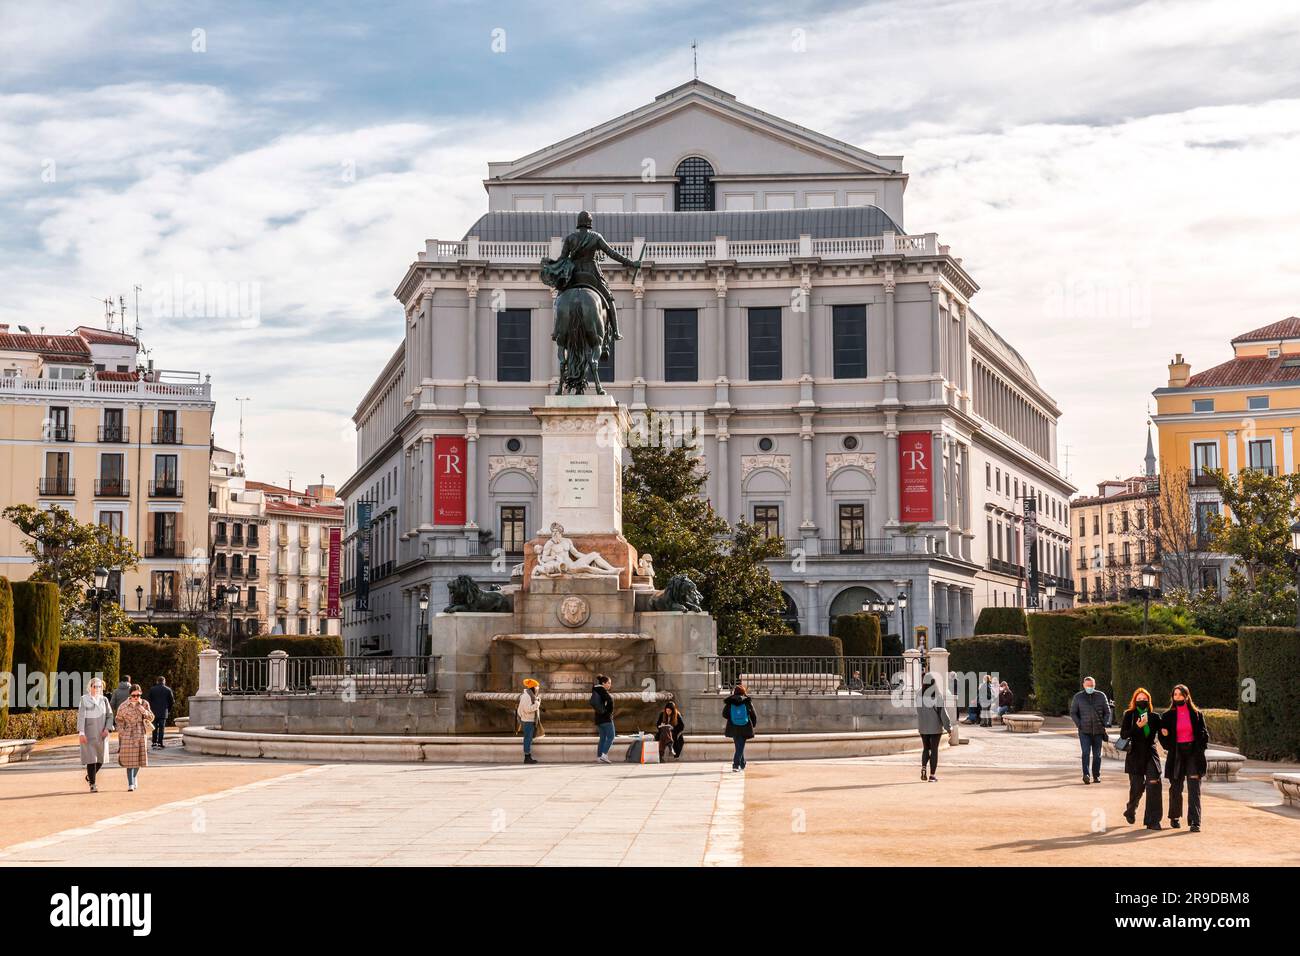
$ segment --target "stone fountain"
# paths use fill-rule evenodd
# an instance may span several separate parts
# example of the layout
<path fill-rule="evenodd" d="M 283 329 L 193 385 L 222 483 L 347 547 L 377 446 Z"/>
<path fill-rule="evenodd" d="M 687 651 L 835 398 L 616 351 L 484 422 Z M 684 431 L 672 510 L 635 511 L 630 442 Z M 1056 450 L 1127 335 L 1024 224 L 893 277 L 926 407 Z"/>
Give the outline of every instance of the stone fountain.
<path fill-rule="evenodd" d="M 499 591 L 482 591 L 466 577 L 452 586 L 452 604 L 432 621 L 432 651 L 442 656 L 438 689 L 450 691 L 453 725 L 458 732 L 510 733 L 523 680 L 529 676 L 541 682 L 543 724 L 550 731 L 594 733 L 588 701 L 597 673 L 611 676 L 619 730 L 653 730 L 654 718 L 666 700 L 704 692 L 707 674 L 702 656 L 716 654 L 716 627 L 699 606 L 698 593 L 687 578 L 675 578 L 656 591 L 651 558 L 639 555 L 622 535 L 622 458 L 628 426 L 627 410 L 606 395 L 549 396 L 545 405 L 531 410 L 541 423 L 541 520 L 537 535 L 525 549 L 525 561 L 514 569 L 510 586 Z"/>

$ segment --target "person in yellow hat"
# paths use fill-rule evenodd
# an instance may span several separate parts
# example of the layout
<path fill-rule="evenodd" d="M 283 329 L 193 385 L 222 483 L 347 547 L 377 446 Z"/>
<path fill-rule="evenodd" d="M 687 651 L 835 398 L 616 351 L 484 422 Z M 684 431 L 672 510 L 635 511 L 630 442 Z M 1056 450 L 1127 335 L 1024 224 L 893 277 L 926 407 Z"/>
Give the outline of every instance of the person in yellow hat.
<path fill-rule="evenodd" d="M 522 729 L 524 764 L 538 763 L 531 755 L 532 744 L 540 719 L 541 698 L 539 681 L 527 677 L 523 682 L 523 689 L 517 707 L 517 717 Z"/>

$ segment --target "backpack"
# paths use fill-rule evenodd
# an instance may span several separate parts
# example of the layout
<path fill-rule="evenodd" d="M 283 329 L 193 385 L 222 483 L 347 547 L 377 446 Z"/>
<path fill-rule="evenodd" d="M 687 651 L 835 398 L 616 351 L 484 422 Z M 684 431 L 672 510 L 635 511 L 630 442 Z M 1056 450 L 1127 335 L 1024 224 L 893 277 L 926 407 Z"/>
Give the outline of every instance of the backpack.
<path fill-rule="evenodd" d="M 746 704 L 742 702 L 740 703 L 732 703 L 730 706 L 730 721 L 733 725 L 742 726 L 749 723 L 748 708 Z"/>

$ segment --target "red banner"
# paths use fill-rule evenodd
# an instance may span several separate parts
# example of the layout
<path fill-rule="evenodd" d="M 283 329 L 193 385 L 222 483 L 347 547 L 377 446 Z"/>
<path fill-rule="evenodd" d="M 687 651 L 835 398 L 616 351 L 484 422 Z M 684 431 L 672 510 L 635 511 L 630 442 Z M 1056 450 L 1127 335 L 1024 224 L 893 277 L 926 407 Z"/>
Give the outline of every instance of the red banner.
<path fill-rule="evenodd" d="M 467 440 L 460 436 L 437 436 L 434 445 L 434 525 L 464 525 L 467 519 L 466 510 L 466 470 Z"/>
<path fill-rule="evenodd" d="M 327 616 L 332 619 L 341 617 L 340 608 L 340 568 L 341 546 L 341 528 L 334 527 L 329 529 L 329 551 L 327 604 Z"/>
<path fill-rule="evenodd" d="M 900 520 L 904 523 L 916 523 L 934 521 L 933 502 L 932 434 L 928 432 L 903 432 L 899 434 L 899 466 Z"/>

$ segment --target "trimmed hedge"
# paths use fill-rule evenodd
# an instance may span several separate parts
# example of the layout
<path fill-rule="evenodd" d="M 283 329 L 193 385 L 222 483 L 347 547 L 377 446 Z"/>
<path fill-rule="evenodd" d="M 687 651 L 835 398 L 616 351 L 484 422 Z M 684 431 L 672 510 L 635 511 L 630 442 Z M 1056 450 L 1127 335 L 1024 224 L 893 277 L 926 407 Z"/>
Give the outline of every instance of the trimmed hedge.
<path fill-rule="evenodd" d="M 70 709 L 46 709 L 10 714 L 6 735 L 10 739 L 34 739 L 39 740 L 77 734 L 77 708 Z"/>
<path fill-rule="evenodd" d="M 12 583 L 14 631 L 14 648 L 12 662 L 14 670 L 24 664 L 28 675 L 39 672 L 48 674 L 57 670 L 61 620 L 59 601 L 60 592 L 56 583 L 24 581 Z M 48 705 L 53 689 L 53 682 L 46 681 L 47 698 L 42 705 Z"/>
<path fill-rule="evenodd" d="M 1080 681 L 1087 676 L 1091 676 L 1095 679 L 1097 688 L 1103 691 L 1113 702 L 1119 698 L 1114 686 L 1112 670 L 1113 644 L 1118 641 L 1135 639 L 1129 636 L 1117 635 L 1094 635 L 1085 637 L 1081 640 L 1079 658 L 1079 669 Z"/>
<path fill-rule="evenodd" d="M 174 694 L 177 710 L 171 717 L 188 716 L 188 700 L 198 690 L 198 656 L 201 646 L 197 638 L 123 638 L 116 641 L 120 649 L 120 674 L 129 674 L 146 692 L 158 676 L 165 676 Z"/>
<path fill-rule="evenodd" d="M 881 656 L 898 657 L 902 656 L 904 649 L 902 636 L 895 634 L 882 635 L 881 644 Z"/>
<path fill-rule="evenodd" d="M 1164 707 L 1170 699 L 1173 687 L 1180 683 L 1188 685 L 1199 708 L 1232 708 L 1237 702 L 1236 678 L 1238 650 L 1234 641 L 1204 636 L 1171 635 L 1154 635 L 1112 641 L 1112 675 L 1117 701 L 1125 705 L 1135 689 L 1141 685 L 1149 690 L 1156 705 Z"/>
<path fill-rule="evenodd" d="M 1028 632 L 1026 614 L 1020 607 L 986 607 L 981 610 L 974 629 L 974 635 L 1016 635 L 1027 636 Z"/>
<path fill-rule="evenodd" d="M 972 636 L 952 639 L 948 643 L 950 673 L 973 673 L 977 678 L 985 673 L 990 673 L 1007 682 L 1014 696 L 1013 708 L 1018 711 L 1024 709 L 1032 689 L 1033 672 L 1030 639 L 1026 636 L 1015 634 L 979 634 Z"/>
<path fill-rule="evenodd" d="M 0 681 L 13 681 L 14 631 L 13 597 L 11 584 L 7 578 L 0 576 Z M 8 703 L 11 694 L 16 695 L 20 688 L 0 685 L 0 738 L 4 738 L 6 723 L 8 716 Z"/>
<path fill-rule="evenodd" d="M 802 634 L 770 634 L 759 636 L 754 653 L 758 656 L 803 656 L 840 657 L 844 656 L 843 643 L 839 637 L 822 635 Z"/>
<path fill-rule="evenodd" d="M 292 657 L 340 657 L 344 655 L 343 639 L 337 635 L 308 635 L 304 636 L 284 635 L 260 635 L 250 637 L 236 647 L 236 656 L 245 657 L 264 657 L 274 650 L 282 650 Z"/>
<path fill-rule="evenodd" d="M 833 626 L 833 634 L 841 639 L 844 655 L 848 657 L 875 657 L 881 655 L 882 641 L 879 618 L 874 614 L 867 612 L 857 612 L 836 616 Z"/>
<path fill-rule="evenodd" d="M 1033 668 L 1033 684 L 1037 708 L 1045 715 L 1060 715 L 1068 712 L 1071 700 L 1080 687 L 1079 663 L 1080 645 L 1085 633 L 1084 623 L 1079 617 L 1068 612 L 1040 612 L 1029 617 L 1028 626 Z"/>
<path fill-rule="evenodd" d="M 1225 745 L 1240 748 L 1239 716 L 1236 710 L 1214 708 L 1201 710 L 1206 722 L 1212 745 Z"/>
<path fill-rule="evenodd" d="M 145 635 L 144 627 L 152 627 L 155 635 L 160 638 L 181 637 L 197 637 L 189 628 L 188 622 L 182 621 L 161 621 L 150 624 L 132 620 L 131 627 L 133 633 Z"/>
<path fill-rule="evenodd" d="M 1240 744 L 1243 755 L 1254 759 L 1275 760 L 1300 760 L 1300 696 L 1295 687 L 1295 675 L 1300 672 L 1300 631 L 1287 627 L 1243 627 L 1238 630 L 1238 670 L 1242 693 L 1239 708 Z"/>
<path fill-rule="evenodd" d="M 120 647 L 115 641 L 82 641 L 62 641 L 59 647 L 58 670 L 62 673 L 87 674 L 100 677 L 105 683 L 105 693 L 110 695 L 119 682 L 120 666 Z M 74 707 L 79 701 L 63 699 L 55 702 L 58 707 Z M 81 689 L 81 693 L 85 693 L 89 680 L 77 684 Z"/>

